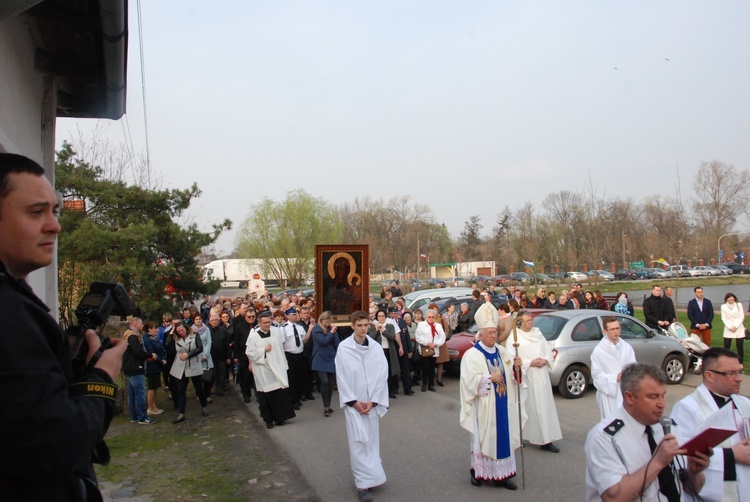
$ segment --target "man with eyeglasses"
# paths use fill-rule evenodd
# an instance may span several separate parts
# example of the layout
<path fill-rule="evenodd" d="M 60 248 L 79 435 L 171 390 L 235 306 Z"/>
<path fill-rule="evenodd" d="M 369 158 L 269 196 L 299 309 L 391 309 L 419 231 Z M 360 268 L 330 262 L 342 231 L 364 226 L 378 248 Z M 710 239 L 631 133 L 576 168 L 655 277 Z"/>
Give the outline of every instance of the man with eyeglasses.
<path fill-rule="evenodd" d="M 672 411 L 672 418 L 679 426 L 686 442 L 701 432 L 698 428 L 705 420 L 725 406 L 734 406 L 735 423 L 740 425 L 738 432 L 716 447 L 709 466 L 705 472 L 706 482 L 699 494 L 702 500 L 708 501 L 737 500 L 744 502 L 750 501 L 750 423 L 747 418 L 743 419 L 737 409 L 750 410 L 750 399 L 739 394 L 743 376 L 743 366 L 736 353 L 724 348 L 711 348 L 703 354 L 703 380 L 701 385 L 691 394 L 676 403 Z"/>
<path fill-rule="evenodd" d="M 619 321 L 613 315 L 603 318 L 602 324 L 605 335 L 593 350 L 591 357 L 591 367 L 593 382 L 597 390 L 596 395 L 596 401 L 600 411 L 601 419 L 603 420 L 622 405 L 622 396 L 620 386 L 620 382 L 623 368 L 629 364 L 636 363 L 634 349 L 628 344 L 620 339 L 621 329 Z"/>
<path fill-rule="evenodd" d="M 247 340 L 251 330 L 256 324 L 256 311 L 249 309 L 247 304 L 243 303 L 240 307 L 237 316 L 232 320 L 233 328 L 233 341 L 232 348 L 234 362 L 239 364 L 239 372 L 238 376 L 243 397 L 245 403 L 249 403 L 252 397 L 253 375 L 249 367 L 249 360 L 246 354 Z"/>

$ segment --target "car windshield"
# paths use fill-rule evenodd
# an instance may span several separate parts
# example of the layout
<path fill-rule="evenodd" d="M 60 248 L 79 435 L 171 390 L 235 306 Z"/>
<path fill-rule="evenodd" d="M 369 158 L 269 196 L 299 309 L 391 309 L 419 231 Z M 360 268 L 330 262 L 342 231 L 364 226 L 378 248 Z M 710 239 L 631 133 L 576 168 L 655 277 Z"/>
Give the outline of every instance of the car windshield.
<path fill-rule="evenodd" d="M 567 322 L 566 318 L 559 317 L 552 315 L 546 315 L 542 314 L 534 318 L 534 326 L 540 329 L 543 335 L 547 341 L 551 341 L 555 340 L 559 337 L 560 333 Z"/>

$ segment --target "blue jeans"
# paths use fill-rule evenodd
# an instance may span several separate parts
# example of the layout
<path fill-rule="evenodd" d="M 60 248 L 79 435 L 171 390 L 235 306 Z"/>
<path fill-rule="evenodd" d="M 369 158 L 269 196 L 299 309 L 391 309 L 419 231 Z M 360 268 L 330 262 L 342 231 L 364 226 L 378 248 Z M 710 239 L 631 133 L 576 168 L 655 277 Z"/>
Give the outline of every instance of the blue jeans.
<path fill-rule="evenodd" d="M 127 377 L 128 407 L 131 421 L 134 420 L 143 421 L 147 418 L 146 405 L 145 375 L 128 375 Z"/>

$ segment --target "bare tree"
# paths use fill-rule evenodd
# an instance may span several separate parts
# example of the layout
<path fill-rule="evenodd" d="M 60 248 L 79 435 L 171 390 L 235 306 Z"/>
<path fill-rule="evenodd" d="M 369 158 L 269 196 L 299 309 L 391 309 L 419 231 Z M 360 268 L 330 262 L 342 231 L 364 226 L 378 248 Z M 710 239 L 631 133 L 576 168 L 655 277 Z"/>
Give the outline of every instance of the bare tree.
<path fill-rule="evenodd" d="M 697 199 L 693 204 L 694 213 L 699 232 L 710 237 L 715 241 L 720 235 L 730 232 L 739 217 L 748 210 L 748 195 L 750 195 L 750 171 L 746 169 L 738 169 L 733 166 L 717 160 L 709 162 L 702 162 L 694 181 L 694 188 Z"/>

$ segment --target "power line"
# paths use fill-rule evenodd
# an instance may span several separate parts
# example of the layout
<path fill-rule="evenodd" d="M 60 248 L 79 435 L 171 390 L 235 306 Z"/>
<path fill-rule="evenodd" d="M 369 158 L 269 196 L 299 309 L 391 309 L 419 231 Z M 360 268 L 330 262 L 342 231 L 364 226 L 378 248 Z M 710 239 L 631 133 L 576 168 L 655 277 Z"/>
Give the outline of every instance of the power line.
<path fill-rule="evenodd" d="M 147 184 L 148 182 L 147 188 L 151 190 L 151 173 L 150 152 L 149 143 L 148 124 L 146 98 L 145 67 L 145 60 L 143 38 L 143 28 L 141 6 L 141 0 L 137 0 L 137 10 L 139 34 L 140 63 L 141 69 L 142 98 L 144 118 L 144 126 L 146 153 Z"/>

